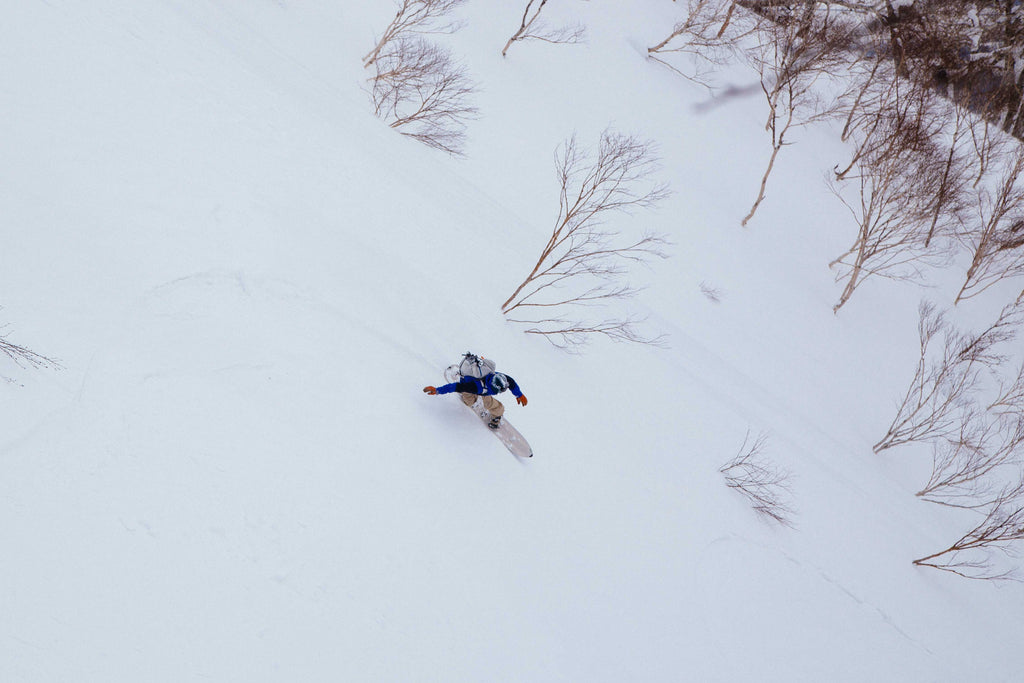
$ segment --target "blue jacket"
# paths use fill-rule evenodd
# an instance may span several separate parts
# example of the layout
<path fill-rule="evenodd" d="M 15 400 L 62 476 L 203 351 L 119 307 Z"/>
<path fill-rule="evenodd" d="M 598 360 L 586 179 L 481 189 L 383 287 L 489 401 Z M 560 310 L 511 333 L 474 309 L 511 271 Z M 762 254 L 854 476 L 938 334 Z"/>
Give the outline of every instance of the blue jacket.
<path fill-rule="evenodd" d="M 438 394 L 445 394 L 455 392 L 482 395 L 495 395 L 504 390 L 497 390 L 493 385 L 494 375 L 500 373 L 491 373 L 482 378 L 463 377 L 460 381 L 444 385 L 436 388 Z M 503 375 L 508 381 L 508 389 L 518 398 L 523 395 L 518 385 L 511 376 Z"/>

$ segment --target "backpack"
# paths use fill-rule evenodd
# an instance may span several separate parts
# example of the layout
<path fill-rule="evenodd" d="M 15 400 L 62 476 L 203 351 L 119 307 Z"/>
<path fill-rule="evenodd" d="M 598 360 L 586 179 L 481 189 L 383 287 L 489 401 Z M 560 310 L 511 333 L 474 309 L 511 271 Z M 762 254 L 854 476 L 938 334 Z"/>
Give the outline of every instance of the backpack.
<path fill-rule="evenodd" d="M 459 373 L 462 377 L 471 377 L 480 379 L 495 372 L 496 364 L 493 360 L 480 357 L 468 351 L 463 357 L 458 367 Z"/>

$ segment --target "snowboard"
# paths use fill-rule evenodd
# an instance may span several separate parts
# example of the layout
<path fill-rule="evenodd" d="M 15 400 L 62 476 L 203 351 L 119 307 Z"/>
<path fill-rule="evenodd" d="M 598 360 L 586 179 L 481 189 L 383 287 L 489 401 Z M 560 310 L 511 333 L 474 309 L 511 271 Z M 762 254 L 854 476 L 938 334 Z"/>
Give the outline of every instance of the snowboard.
<path fill-rule="evenodd" d="M 533 451 L 529 444 L 516 428 L 508 422 L 507 418 L 503 416 L 497 429 L 492 429 L 487 426 L 491 418 L 489 411 L 483 405 L 479 398 L 472 406 L 468 406 L 480 419 L 487 430 L 493 432 L 511 453 L 521 458 L 533 458 Z M 448 382 L 458 381 L 458 366 L 451 366 L 445 370 L 444 376 Z M 457 400 L 462 403 L 461 399 L 456 395 Z"/>

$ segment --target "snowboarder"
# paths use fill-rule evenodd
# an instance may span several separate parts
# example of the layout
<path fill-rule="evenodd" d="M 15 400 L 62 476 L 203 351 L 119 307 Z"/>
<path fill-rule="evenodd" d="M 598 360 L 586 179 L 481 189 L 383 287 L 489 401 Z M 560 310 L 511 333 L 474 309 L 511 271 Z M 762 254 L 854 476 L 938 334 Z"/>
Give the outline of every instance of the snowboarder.
<path fill-rule="evenodd" d="M 491 416 L 488 427 L 497 430 L 500 426 L 505 406 L 493 396 L 507 390 L 511 391 L 519 405 L 527 406 L 527 399 L 513 378 L 503 373 L 495 372 L 495 362 L 467 352 L 458 367 L 459 380 L 439 387 L 428 386 L 423 389 L 424 393 L 435 395 L 457 392 L 465 405 L 472 407 L 479 396 Z"/>

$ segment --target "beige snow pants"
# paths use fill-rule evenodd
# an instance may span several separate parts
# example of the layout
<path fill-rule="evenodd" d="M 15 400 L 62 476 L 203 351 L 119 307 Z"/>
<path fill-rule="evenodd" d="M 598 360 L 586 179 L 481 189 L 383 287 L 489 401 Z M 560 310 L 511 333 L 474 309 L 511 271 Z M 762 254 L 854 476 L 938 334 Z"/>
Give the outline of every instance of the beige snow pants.
<path fill-rule="evenodd" d="M 459 395 L 462 401 L 468 406 L 472 407 L 479 397 L 482 401 L 484 406 L 490 413 L 492 417 L 501 417 L 505 411 L 505 407 L 502 403 L 492 396 L 479 396 L 475 394 L 459 392 Z"/>

